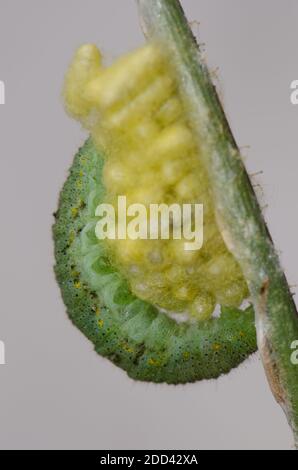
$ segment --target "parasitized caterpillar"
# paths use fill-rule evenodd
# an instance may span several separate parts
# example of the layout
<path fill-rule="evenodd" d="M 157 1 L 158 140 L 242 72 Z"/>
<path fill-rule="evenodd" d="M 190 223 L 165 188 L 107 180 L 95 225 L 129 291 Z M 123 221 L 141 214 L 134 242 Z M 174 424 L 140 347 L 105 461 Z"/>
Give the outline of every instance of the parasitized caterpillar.
<path fill-rule="evenodd" d="M 296 436 L 298 418 L 297 371 L 289 361 L 289 343 L 297 337 L 298 321 L 295 307 L 253 190 L 208 72 L 178 2 L 174 0 L 140 0 L 139 4 L 147 35 L 153 39 L 143 48 L 121 59 L 108 69 L 103 67 L 99 51 L 92 44 L 79 49 L 66 77 L 65 96 L 68 112 L 81 121 L 91 134 L 91 138 L 78 153 L 61 195 L 54 232 L 56 248 L 56 273 L 70 317 L 95 345 L 97 351 L 124 369 L 135 379 L 172 383 L 184 383 L 218 376 L 236 366 L 256 348 L 253 310 L 251 306 L 243 311 L 239 308 L 249 292 L 254 305 L 260 353 L 274 394 L 285 410 Z M 207 210 L 205 229 L 207 236 L 205 247 L 195 256 L 186 256 L 179 243 L 145 244 L 127 242 L 101 243 L 95 237 L 95 210 L 100 201 L 113 202 L 118 195 L 123 193 L 132 201 L 145 203 L 157 199 L 202 202 Z M 213 315 L 216 303 L 222 306 L 219 318 Z"/>
<path fill-rule="evenodd" d="M 82 122 L 91 132 L 92 137 L 79 152 L 75 159 L 70 176 L 62 192 L 54 232 L 56 244 L 56 273 L 70 317 L 94 343 L 97 351 L 124 369 L 135 379 L 176 384 L 217 377 L 235 367 L 257 348 L 252 307 L 242 310 L 238 307 L 248 295 L 247 287 L 238 264 L 228 250 L 217 225 L 208 186 L 208 177 L 201 162 L 200 152 L 193 136 L 177 81 L 169 60 L 163 54 L 158 44 L 150 43 L 142 48 L 120 59 L 109 68 L 103 68 L 99 51 L 95 46 L 87 45 L 79 49 L 67 74 L 64 94 L 68 112 Z M 205 215 L 205 244 L 200 252 L 189 252 L 181 249 L 181 241 L 97 240 L 95 233 L 97 221 L 96 209 L 101 202 L 115 203 L 117 196 L 124 193 L 129 201 L 147 204 L 153 202 L 203 202 Z M 216 304 L 222 304 L 220 317 L 212 317 Z"/>
<path fill-rule="evenodd" d="M 173 383 L 185 383 L 208 378 L 215 378 L 236 366 L 256 348 L 255 332 L 252 307 L 248 307 L 244 312 L 236 308 L 223 307 L 220 317 L 194 323 L 178 323 L 149 303 L 134 296 L 130 290 L 126 280 L 106 256 L 105 247 L 97 239 L 94 231 L 96 220 L 93 214 L 98 203 L 103 196 L 102 175 L 104 161 L 90 139 L 76 156 L 68 179 L 61 194 L 54 232 L 56 247 L 56 274 L 70 318 L 94 344 L 96 351 L 127 371 L 130 377 L 138 380 Z"/>
<path fill-rule="evenodd" d="M 184 383 L 218 376 L 234 367 L 256 349 L 256 343 L 252 305 L 243 311 L 239 307 L 249 294 L 254 307 L 259 349 L 272 391 L 286 413 L 297 442 L 298 430 L 298 382 L 297 369 L 289 359 L 289 344 L 296 340 L 298 332 L 298 317 L 294 302 L 239 151 L 228 124 L 207 68 L 178 1 L 174 0 L 138 0 L 145 33 L 150 39 L 147 46 L 119 60 L 107 70 L 103 66 L 99 51 L 92 45 L 82 47 L 77 53 L 66 77 L 65 98 L 68 112 L 81 121 L 92 135 L 76 156 L 68 179 L 61 193 L 54 231 L 56 259 L 56 274 L 70 317 L 95 345 L 97 351 L 124 369 L 135 379 L 172 383 Z M 101 243 L 95 238 L 96 206 L 102 201 L 112 203 L 121 192 L 133 201 L 147 203 L 152 199 L 166 198 L 167 203 L 178 196 L 179 201 L 200 201 L 208 210 L 204 228 L 208 238 L 204 249 L 194 256 L 186 256 L 178 242 L 145 246 L 136 242 Z M 220 317 L 214 317 L 216 303 L 222 306 Z"/>

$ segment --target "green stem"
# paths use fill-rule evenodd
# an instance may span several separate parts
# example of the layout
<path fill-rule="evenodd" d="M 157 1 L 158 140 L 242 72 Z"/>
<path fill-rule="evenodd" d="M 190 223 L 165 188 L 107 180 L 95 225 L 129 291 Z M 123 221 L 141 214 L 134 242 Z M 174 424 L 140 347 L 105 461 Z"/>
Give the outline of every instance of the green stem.
<path fill-rule="evenodd" d="M 226 244 L 240 264 L 249 287 L 255 310 L 258 344 L 263 363 L 272 392 L 285 411 L 298 445 L 298 366 L 291 363 L 291 344 L 298 339 L 298 317 L 295 305 L 255 194 L 243 163 L 241 156 L 201 53 L 178 0 L 138 0 L 142 23 L 146 36 L 161 43 L 171 59 L 175 68 L 193 127 L 201 150 L 204 163 L 208 172 L 216 210 L 217 219 Z"/>

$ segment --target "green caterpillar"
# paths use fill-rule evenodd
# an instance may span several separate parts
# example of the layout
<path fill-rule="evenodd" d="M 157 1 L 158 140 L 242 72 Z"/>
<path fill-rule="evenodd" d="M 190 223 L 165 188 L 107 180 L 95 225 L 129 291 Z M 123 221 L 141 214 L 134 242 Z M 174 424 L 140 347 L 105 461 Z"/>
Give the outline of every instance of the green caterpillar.
<path fill-rule="evenodd" d="M 69 177 L 62 191 L 54 229 L 56 253 L 56 274 L 70 318 L 94 344 L 96 351 L 124 369 L 134 379 L 175 384 L 217 377 L 235 367 L 257 348 L 252 305 L 243 310 L 239 307 L 248 296 L 248 288 L 239 265 L 227 247 L 217 221 L 209 179 L 203 163 L 203 143 L 197 140 L 189 115 L 189 111 L 172 63 L 160 44 L 151 42 L 145 46 L 121 58 L 108 68 L 103 66 L 101 54 L 94 45 L 85 45 L 78 50 L 66 76 L 64 94 L 67 111 L 82 123 L 92 135 L 75 158 Z M 115 206 L 117 198 L 124 193 L 129 203 L 140 203 L 148 207 L 150 203 L 202 203 L 204 207 L 204 242 L 202 250 L 185 251 L 185 240 L 99 240 L 96 235 L 96 209 L 99 204 L 107 202 Z M 216 305 L 221 305 L 219 318 L 214 316 Z"/>
<path fill-rule="evenodd" d="M 56 266 L 55 271 L 70 318 L 94 344 L 97 352 L 125 370 L 132 379 L 173 384 L 192 382 L 203 379 L 215 378 L 235 367 L 256 349 L 256 342 L 253 309 L 250 305 L 245 311 L 234 308 L 222 307 L 220 316 L 203 322 L 189 323 L 178 323 L 147 302 L 139 299 L 132 294 L 125 279 L 119 272 L 116 266 L 111 265 L 103 244 L 96 239 L 94 229 L 96 220 L 94 216 L 95 208 L 104 196 L 105 190 L 102 184 L 102 173 L 104 161 L 90 138 L 76 156 L 68 178 L 62 191 L 53 231 L 55 243 Z"/>
<path fill-rule="evenodd" d="M 217 377 L 235 367 L 256 349 L 256 323 L 258 347 L 272 392 L 285 411 L 297 442 L 298 430 L 297 367 L 289 358 L 290 347 L 297 339 L 298 323 L 297 310 L 251 183 L 204 60 L 178 0 L 137 0 L 147 45 L 119 59 L 111 67 L 104 67 L 100 51 L 93 45 L 82 46 L 77 52 L 66 76 L 64 95 L 67 111 L 86 128 L 91 136 L 77 154 L 61 194 L 53 232 L 55 241 L 56 275 L 70 318 L 94 344 L 97 352 L 125 370 L 132 379 L 176 384 Z M 184 229 L 182 239 L 127 239 L 108 237 L 102 241 L 97 229 L 103 223 L 97 206 L 108 203 L 117 214 L 117 233 L 123 233 L 130 223 L 118 216 L 116 208 L 120 198 L 145 209 L 139 223 L 147 222 L 147 206 L 198 204 L 204 205 L 204 243 L 199 250 L 187 251 Z M 174 216 L 168 220 L 173 236 L 178 223 Z M 248 300 L 253 304 L 243 310 L 243 302 Z"/>

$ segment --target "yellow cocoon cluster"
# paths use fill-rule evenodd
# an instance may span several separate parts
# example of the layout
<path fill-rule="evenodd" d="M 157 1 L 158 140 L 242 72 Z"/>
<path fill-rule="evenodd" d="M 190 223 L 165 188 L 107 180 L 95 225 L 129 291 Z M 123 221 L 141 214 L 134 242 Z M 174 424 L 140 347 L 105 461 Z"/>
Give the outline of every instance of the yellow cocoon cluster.
<path fill-rule="evenodd" d="M 90 131 L 95 143 L 105 151 L 106 159 L 103 175 L 106 192 L 106 202 L 113 204 L 117 209 L 117 197 L 126 195 L 128 204 L 141 203 L 148 207 L 152 203 L 180 204 L 197 203 L 204 205 L 204 246 L 198 251 L 185 251 L 184 240 L 108 240 L 112 260 L 130 283 L 132 291 L 140 298 L 146 300 L 169 312 L 182 312 L 195 319 L 204 320 L 211 317 L 217 303 L 228 306 L 239 306 L 247 295 L 247 286 L 238 264 L 227 249 L 216 222 L 207 176 L 202 164 L 199 146 L 194 137 L 175 75 L 169 61 L 162 53 L 158 44 L 149 44 L 119 59 L 110 67 L 103 67 L 100 53 L 95 45 L 85 45 L 78 50 L 66 76 L 64 95 L 68 112 L 81 121 L 84 127 Z"/>

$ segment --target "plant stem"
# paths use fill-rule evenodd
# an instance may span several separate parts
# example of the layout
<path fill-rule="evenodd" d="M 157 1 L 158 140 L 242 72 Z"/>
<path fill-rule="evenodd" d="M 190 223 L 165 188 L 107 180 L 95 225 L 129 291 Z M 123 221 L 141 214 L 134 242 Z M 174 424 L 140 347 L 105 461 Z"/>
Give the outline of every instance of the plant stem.
<path fill-rule="evenodd" d="M 291 363 L 291 344 L 298 339 L 298 317 L 295 305 L 255 194 L 245 168 L 238 148 L 228 123 L 207 67 L 178 0 L 137 0 L 145 35 L 161 43 L 172 62 L 175 69 L 193 128 L 210 181 L 218 223 L 227 246 L 238 261 L 248 284 L 255 311 L 258 345 L 268 380 L 275 398 L 284 409 L 298 445 L 298 366 Z"/>

